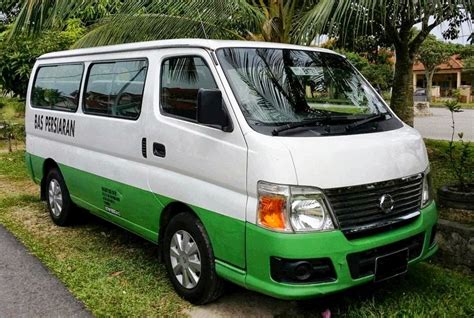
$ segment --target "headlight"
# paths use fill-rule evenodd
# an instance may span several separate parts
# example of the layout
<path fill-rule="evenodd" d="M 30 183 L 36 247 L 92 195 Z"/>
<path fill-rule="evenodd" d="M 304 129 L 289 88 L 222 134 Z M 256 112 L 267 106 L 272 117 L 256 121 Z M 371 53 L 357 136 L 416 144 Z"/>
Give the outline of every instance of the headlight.
<path fill-rule="evenodd" d="M 323 193 L 317 189 L 309 187 L 305 187 L 281 185 L 260 181 L 258 184 L 258 201 L 257 224 L 264 227 L 274 230 L 286 232 L 301 232 L 316 231 L 333 230 L 334 227 L 330 213 Z"/>
<path fill-rule="evenodd" d="M 432 191 L 432 185 L 431 178 L 430 169 L 428 166 L 428 169 L 424 172 L 423 177 L 422 201 L 421 208 L 424 208 L 430 204 L 433 198 Z"/>

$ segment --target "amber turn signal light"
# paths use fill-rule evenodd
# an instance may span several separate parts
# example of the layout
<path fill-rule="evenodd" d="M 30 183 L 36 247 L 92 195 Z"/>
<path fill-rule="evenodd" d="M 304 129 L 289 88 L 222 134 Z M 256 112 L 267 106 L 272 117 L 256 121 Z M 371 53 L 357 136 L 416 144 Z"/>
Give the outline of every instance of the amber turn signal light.
<path fill-rule="evenodd" d="M 281 196 L 261 196 L 259 199 L 258 218 L 259 224 L 271 229 L 284 230 L 286 229 L 285 214 L 286 202 L 286 198 Z"/>

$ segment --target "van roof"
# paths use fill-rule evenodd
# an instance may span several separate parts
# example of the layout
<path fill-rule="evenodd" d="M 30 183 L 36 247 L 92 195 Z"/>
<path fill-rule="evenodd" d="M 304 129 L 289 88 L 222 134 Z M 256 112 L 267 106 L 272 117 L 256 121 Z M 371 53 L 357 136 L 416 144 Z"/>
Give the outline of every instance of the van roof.
<path fill-rule="evenodd" d="M 164 40 L 141 42 L 97 47 L 62 51 L 48 53 L 41 56 L 37 59 L 48 59 L 87 55 L 122 52 L 165 48 L 180 47 L 203 48 L 213 50 L 226 47 L 248 47 L 271 48 L 298 49 L 310 50 L 323 52 L 336 53 L 330 50 L 321 48 L 269 42 L 249 41 L 221 40 L 197 39 L 172 39 L 170 40 Z"/>

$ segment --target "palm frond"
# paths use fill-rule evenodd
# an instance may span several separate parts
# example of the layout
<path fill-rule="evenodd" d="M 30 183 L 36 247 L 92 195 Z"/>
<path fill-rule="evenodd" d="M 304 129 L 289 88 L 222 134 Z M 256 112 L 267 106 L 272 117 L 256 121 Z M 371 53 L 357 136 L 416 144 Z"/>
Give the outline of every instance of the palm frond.
<path fill-rule="evenodd" d="M 234 39 L 243 37 L 236 32 L 227 28 L 239 15 L 240 19 L 239 24 L 252 33 L 258 31 L 264 20 L 264 16 L 261 11 L 246 0 L 123 0 L 118 12 L 108 16 L 97 22 L 89 33 L 75 46 L 92 46 L 148 40 L 182 37 L 202 37 Z M 32 34 L 46 30 L 54 26 L 61 26 L 61 22 L 65 21 L 86 8 L 93 5 L 98 0 L 83 0 L 79 1 L 61 0 L 26 0 L 13 27 L 12 36 L 21 33 Z"/>
<path fill-rule="evenodd" d="M 67 19 L 71 17 L 80 10 L 84 9 L 87 5 L 91 5 L 93 1 L 92 0 L 88 1 L 50 0 L 24 0 L 24 3 L 14 23 L 9 36 L 16 36 L 21 33 L 34 34 L 51 28 L 59 23 L 64 23 Z"/>
<path fill-rule="evenodd" d="M 207 37 L 215 39 L 244 39 L 234 31 L 224 28 L 220 25 L 201 21 L 198 17 L 192 18 L 179 16 L 161 15 L 141 14 L 136 16 L 124 16 L 122 20 L 116 16 L 110 20 L 104 21 L 89 32 L 77 42 L 74 44 L 73 48 L 78 48 L 98 46 L 163 39 L 182 38 L 203 38 Z"/>
<path fill-rule="evenodd" d="M 399 1 L 389 0 L 353 0 L 349 1 L 341 0 L 320 0 L 317 5 L 313 6 L 297 21 L 291 34 L 292 42 L 309 45 L 317 35 L 326 34 L 336 34 L 343 39 L 363 35 L 369 35 L 377 31 L 377 28 L 386 28 L 391 24 L 396 28 L 400 28 L 399 23 L 392 23 L 395 21 L 400 21 L 412 17 L 414 24 L 419 23 L 428 23 L 429 18 L 441 21 L 449 17 L 450 11 L 455 16 L 460 8 L 464 8 L 467 14 L 472 17 L 473 4 L 472 0 L 403 0 Z"/>

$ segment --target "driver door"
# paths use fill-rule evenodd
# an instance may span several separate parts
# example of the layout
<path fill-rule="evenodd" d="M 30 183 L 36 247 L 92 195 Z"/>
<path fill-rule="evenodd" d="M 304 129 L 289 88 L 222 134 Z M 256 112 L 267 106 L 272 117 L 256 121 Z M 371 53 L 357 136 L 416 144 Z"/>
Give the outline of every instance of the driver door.
<path fill-rule="evenodd" d="M 194 210 L 203 223 L 209 236 L 216 258 L 241 268 L 245 268 L 245 216 L 247 195 L 246 186 L 247 146 L 209 53 L 203 49 L 180 49 L 159 50 L 156 57 L 160 68 L 157 77 L 153 113 L 148 119 L 146 129 L 149 164 L 148 180 L 151 191 L 156 193 L 163 205 L 173 201 L 183 202 Z M 233 125 L 233 130 L 229 132 L 199 124 L 196 119 L 197 93 L 200 88 L 217 88 L 221 90 L 226 107 Z"/>

